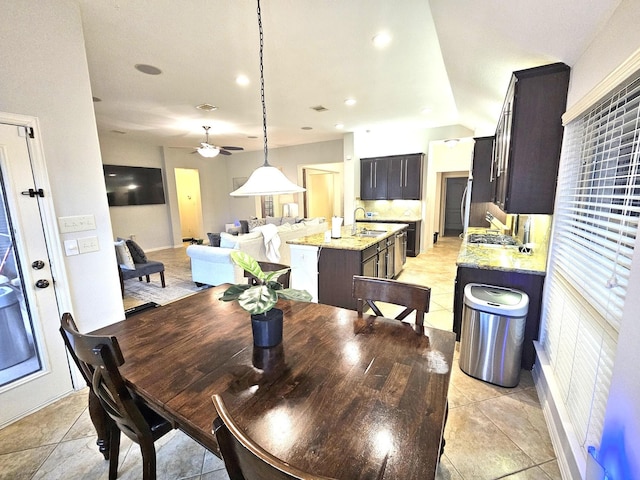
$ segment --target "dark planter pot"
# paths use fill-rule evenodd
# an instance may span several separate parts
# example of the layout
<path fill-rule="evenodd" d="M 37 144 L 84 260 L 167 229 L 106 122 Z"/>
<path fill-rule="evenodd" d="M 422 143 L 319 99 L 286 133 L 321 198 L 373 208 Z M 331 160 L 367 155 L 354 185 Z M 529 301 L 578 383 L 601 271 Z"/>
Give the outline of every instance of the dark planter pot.
<path fill-rule="evenodd" d="M 268 348 L 278 345 L 282 342 L 283 334 L 283 312 L 279 309 L 274 308 L 262 314 L 252 314 L 251 319 L 254 343 L 256 347 Z"/>

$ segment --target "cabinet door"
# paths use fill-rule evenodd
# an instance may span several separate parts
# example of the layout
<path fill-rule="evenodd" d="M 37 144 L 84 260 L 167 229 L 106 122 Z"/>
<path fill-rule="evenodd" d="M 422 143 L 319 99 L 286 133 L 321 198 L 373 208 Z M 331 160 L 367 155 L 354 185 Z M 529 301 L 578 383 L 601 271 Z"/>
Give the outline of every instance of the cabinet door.
<path fill-rule="evenodd" d="M 406 157 L 404 163 L 404 171 L 403 178 L 404 182 L 403 191 L 403 199 L 412 200 L 421 200 L 422 155 L 411 155 L 413 156 Z"/>
<path fill-rule="evenodd" d="M 393 279 L 395 276 L 395 241 L 392 241 L 396 238 L 392 236 L 391 243 L 388 243 L 387 249 L 386 262 L 386 279 Z"/>
<path fill-rule="evenodd" d="M 364 260 L 362 264 L 362 275 L 372 277 L 377 277 L 377 254 L 368 259 Z"/>
<path fill-rule="evenodd" d="M 382 158 L 361 159 L 361 187 L 360 198 L 364 200 L 382 200 L 387 198 L 387 170 L 388 172 L 387 160 Z"/>
<path fill-rule="evenodd" d="M 392 157 L 389 158 L 387 190 L 387 199 L 408 199 L 419 200 L 421 197 L 421 184 L 422 154 Z"/>
<path fill-rule="evenodd" d="M 510 151 L 512 116 L 514 88 L 513 82 L 507 96 L 498 124 L 496 132 L 496 143 L 494 165 L 495 189 L 495 203 L 504 211 L 508 194 L 508 183 Z"/>
<path fill-rule="evenodd" d="M 494 137 L 482 137 L 474 139 L 475 143 L 473 154 L 473 160 L 472 169 L 473 181 L 471 193 L 471 202 L 475 203 L 488 202 L 493 201 L 492 192 L 492 174 L 491 170 L 493 157 Z"/>
<path fill-rule="evenodd" d="M 386 248 L 379 252 L 377 256 L 377 278 L 386 278 L 387 262 L 387 252 Z"/>

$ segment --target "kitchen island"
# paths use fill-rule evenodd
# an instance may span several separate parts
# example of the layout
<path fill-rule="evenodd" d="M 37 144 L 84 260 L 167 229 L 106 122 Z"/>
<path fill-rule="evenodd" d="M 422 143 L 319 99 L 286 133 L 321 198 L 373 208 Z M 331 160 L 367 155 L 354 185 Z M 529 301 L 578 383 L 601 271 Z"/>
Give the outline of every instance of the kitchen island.
<path fill-rule="evenodd" d="M 547 254 L 546 245 L 534 248 L 531 254 L 521 253 L 519 246 L 509 246 L 474 244 L 468 243 L 468 235 L 472 233 L 480 233 L 486 230 L 478 228 L 469 228 L 468 233 L 462 244 L 456 263 L 458 267 L 454 295 L 454 312 L 453 329 L 458 340 L 460 339 L 464 298 L 464 287 L 469 283 L 478 283 L 511 288 L 525 292 L 529 297 L 529 308 L 525 328 L 525 333 L 521 367 L 531 371 L 535 360 L 535 352 L 533 341 L 538 339 L 543 284 L 546 272 Z"/>
<path fill-rule="evenodd" d="M 352 226 L 341 227 L 341 238 L 331 238 L 326 242 L 324 234 L 316 234 L 287 241 L 291 250 L 291 288 L 308 290 L 316 302 L 352 309 L 356 309 L 356 303 L 352 296 L 352 281 L 354 274 L 384 278 L 393 278 L 401 272 L 396 267 L 396 255 L 399 250 L 396 246 L 396 236 L 407 228 L 407 224 L 363 223 L 357 222 L 357 235 L 352 234 Z"/>

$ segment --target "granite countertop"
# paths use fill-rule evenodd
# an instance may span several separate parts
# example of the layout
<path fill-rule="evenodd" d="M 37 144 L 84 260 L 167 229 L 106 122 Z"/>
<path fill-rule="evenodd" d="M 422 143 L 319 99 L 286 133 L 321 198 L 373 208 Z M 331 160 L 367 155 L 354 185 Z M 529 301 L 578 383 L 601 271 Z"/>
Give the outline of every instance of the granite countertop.
<path fill-rule="evenodd" d="M 469 244 L 465 238 L 461 246 L 456 263 L 460 267 L 464 267 L 513 272 L 540 275 L 546 275 L 547 254 L 546 249 L 538 249 L 534 248 L 531 255 L 520 253 L 518 247 L 495 246 L 497 245 L 489 246 L 481 244 Z M 485 233 L 486 229 L 470 228 L 467 233 Z"/>
<path fill-rule="evenodd" d="M 391 224 L 377 223 L 368 223 L 358 222 L 357 227 L 358 231 L 364 228 L 371 230 L 383 230 L 386 232 L 375 237 L 366 237 L 352 236 L 352 225 L 341 227 L 341 238 L 331 238 L 329 242 L 324 242 L 324 233 L 315 234 L 304 237 L 288 240 L 286 244 L 297 245 L 303 245 L 346 250 L 361 251 L 391 236 L 407 227 L 409 225 L 395 223 Z"/>

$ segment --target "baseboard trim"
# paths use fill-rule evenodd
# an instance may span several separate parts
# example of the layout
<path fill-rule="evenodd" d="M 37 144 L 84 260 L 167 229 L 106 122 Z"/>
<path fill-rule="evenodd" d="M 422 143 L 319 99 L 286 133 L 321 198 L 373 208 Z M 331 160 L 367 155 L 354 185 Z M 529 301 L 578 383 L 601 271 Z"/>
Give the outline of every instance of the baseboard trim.
<path fill-rule="evenodd" d="M 542 346 L 538 342 L 534 342 L 537 360 L 532 371 L 535 385 L 557 459 L 558 465 L 563 479 L 585 479 L 586 471 L 586 460 L 571 424 L 554 379 L 552 368 Z"/>

